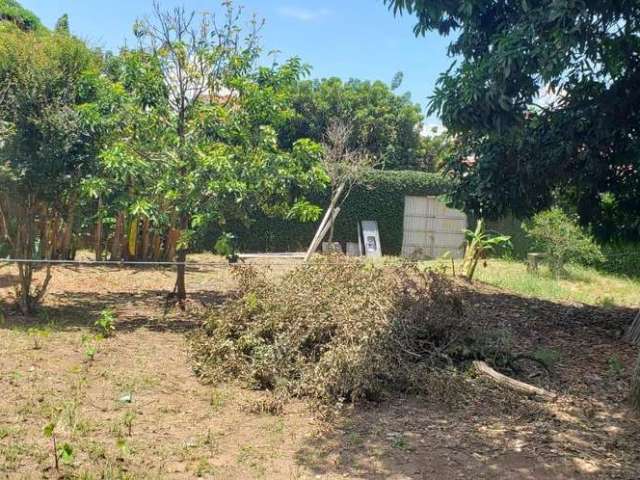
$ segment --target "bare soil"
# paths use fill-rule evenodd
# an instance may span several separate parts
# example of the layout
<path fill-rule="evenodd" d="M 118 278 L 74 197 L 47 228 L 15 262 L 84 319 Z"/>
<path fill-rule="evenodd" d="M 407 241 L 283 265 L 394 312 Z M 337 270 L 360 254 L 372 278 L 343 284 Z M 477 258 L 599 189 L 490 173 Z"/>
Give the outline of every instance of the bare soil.
<path fill-rule="evenodd" d="M 223 300 L 236 287 L 226 269 L 191 270 L 187 277 L 192 299 L 186 312 L 165 308 L 165 296 L 174 287 L 172 272 L 147 269 L 83 269 L 57 268 L 43 311 L 34 318 L 21 317 L 11 310 L 12 269 L 0 266 L 0 299 L 5 300 L 5 317 L 0 328 L 0 478 L 101 478 L 170 479 L 215 478 L 235 479 L 258 478 L 448 479 L 459 478 L 500 479 L 640 479 L 640 422 L 627 408 L 626 396 L 636 352 L 619 338 L 634 315 L 633 309 L 593 307 L 523 298 L 486 286 L 465 287 L 465 304 L 473 319 L 490 330 L 509 332 L 515 349 L 522 352 L 545 351 L 558 355 L 551 374 L 532 368 L 519 379 L 556 391 L 558 398 L 549 402 L 526 398 L 469 375 L 470 390 L 434 383 L 432 397 L 394 397 L 378 405 L 345 406 L 328 422 L 319 420 L 312 406 L 302 401 L 289 403 L 282 414 L 256 413 L 251 407 L 262 394 L 232 385 L 213 386 L 202 384 L 190 369 L 187 336 L 197 328 L 206 305 Z M 96 340 L 93 324 L 104 307 L 114 308 L 119 315 L 114 336 Z M 51 439 L 43 435 L 43 426 L 55 419 L 57 446 L 69 444 L 74 454 L 55 471 Z M 92 361 L 86 351 L 96 348 Z"/>

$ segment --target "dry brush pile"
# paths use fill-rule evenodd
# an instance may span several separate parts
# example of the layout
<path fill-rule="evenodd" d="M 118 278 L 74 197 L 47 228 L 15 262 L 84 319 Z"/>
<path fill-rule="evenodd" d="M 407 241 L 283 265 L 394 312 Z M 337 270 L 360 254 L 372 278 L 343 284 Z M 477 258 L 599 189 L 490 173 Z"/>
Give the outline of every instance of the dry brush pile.
<path fill-rule="evenodd" d="M 236 270 L 241 288 L 237 297 L 211 311 L 202 332 L 194 337 L 192 343 L 196 373 L 214 382 L 238 379 L 253 388 L 316 399 L 326 403 L 341 401 L 378 400 L 393 392 L 424 392 L 433 386 L 433 377 L 453 365 L 451 352 L 461 351 L 474 335 L 465 317 L 460 293 L 451 279 L 432 271 L 423 272 L 413 266 L 377 266 L 339 257 L 317 259 L 298 267 L 278 281 L 268 281 L 264 275 L 253 269 L 240 267 Z"/>

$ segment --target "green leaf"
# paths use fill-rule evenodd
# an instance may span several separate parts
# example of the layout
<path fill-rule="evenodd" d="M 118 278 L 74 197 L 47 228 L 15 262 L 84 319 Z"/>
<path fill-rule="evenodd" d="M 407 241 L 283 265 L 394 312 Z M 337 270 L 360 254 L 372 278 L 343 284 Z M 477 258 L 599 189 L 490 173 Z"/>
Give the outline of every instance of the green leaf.
<path fill-rule="evenodd" d="M 51 422 L 49 423 L 43 427 L 43 435 L 48 438 L 52 437 L 56 426 L 55 423 Z"/>

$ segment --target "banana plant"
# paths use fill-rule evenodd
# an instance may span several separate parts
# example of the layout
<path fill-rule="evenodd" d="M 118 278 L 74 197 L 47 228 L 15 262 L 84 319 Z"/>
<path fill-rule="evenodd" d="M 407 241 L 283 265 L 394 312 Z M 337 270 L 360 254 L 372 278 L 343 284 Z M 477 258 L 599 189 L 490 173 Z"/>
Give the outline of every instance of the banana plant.
<path fill-rule="evenodd" d="M 479 219 L 475 230 L 465 230 L 465 235 L 467 243 L 463 265 L 464 276 L 470 281 L 472 281 L 478 264 L 480 259 L 484 258 L 497 247 L 511 246 L 511 237 L 504 235 L 492 235 L 486 232 L 484 219 Z"/>

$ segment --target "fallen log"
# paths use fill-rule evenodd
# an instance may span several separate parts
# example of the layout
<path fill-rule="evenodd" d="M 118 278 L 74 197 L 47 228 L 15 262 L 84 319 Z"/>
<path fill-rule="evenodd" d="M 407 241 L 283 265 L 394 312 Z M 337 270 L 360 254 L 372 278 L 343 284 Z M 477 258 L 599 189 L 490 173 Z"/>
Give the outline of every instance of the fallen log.
<path fill-rule="evenodd" d="M 474 361 L 473 364 L 474 369 L 479 373 L 487 376 L 497 383 L 517 392 L 533 396 L 538 396 L 548 400 L 556 399 L 556 395 L 542 388 L 525 383 L 511 378 L 498 372 L 492 368 L 486 363 L 482 361 Z"/>

